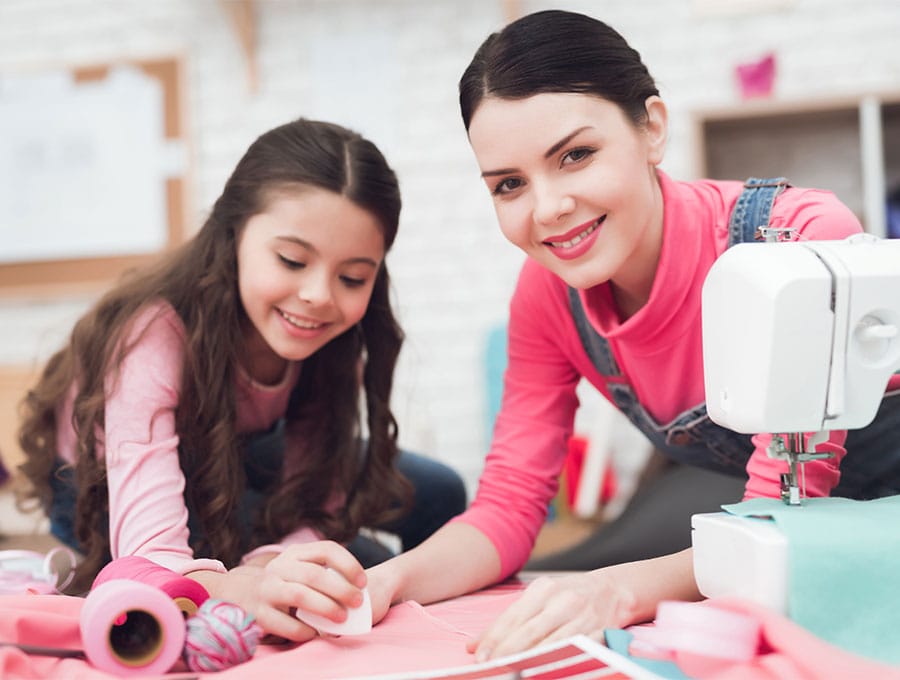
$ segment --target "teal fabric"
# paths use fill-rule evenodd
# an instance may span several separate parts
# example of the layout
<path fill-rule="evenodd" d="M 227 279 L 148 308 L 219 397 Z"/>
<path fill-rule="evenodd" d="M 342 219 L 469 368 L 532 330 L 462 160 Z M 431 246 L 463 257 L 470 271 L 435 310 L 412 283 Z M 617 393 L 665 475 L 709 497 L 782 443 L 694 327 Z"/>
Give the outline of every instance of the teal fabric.
<path fill-rule="evenodd" d="M 859 501 L 842 498 L 804 498 L 800 506 L 789 506 L 776 499 L 754 499 L 722 507 L 733 515 L 770 517 L 788 539 L 788 614 L 793 621 L 835 646 L 860 655 L 892 664 L 900 664 L 900 535 L 900 495 L 865 501 Z"/>
<path fill-rule="evenodd" d="M 685 675 L 675 663 L 669 661 L 649 659 L 631 655 L 628 650 L 633 636 L 630 632 L 620 629 L 605 629 L 604 634 L 606 646 L 616 653 L 629 658 L 633 662 L 662 677 L 674 680 L 690 680 L 689 676 Z"/>

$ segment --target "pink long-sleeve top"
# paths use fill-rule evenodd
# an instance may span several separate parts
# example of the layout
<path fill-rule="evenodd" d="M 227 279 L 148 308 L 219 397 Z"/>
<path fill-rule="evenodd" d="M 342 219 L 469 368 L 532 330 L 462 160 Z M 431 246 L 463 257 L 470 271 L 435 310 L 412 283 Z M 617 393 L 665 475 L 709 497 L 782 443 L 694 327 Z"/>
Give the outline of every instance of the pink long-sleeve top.
<path fill-rule="evenodd" d="M 577 406 L 576 387 L 582 376 L 609 399 L 607 387 L 583 348 L 570 311 L 566 283 L 530 259 L 523 266 L 510 305 L 508 329 L 508 358 L 502 403 L 495 424 L 493 439 L 475 499 L 469 509 L 455 520 L 469 523 L 486 534 L 499 552 L 503 577 L 515 572 L 525 563 L 557 489 Z M 705 401 L 701 341 L 700 290 L 710 266 L 728 245 L 728 221 L 744 183 L 733 181 L 678 182 L 658 172 L 664 201 L 663 242 L 658 268 L 648 302 L 633 316 L 621 323 L 607 283 L 579 292 L 590 323 L 607 341 L 624 377 L 645 409 L 662 424 Z M 857 217 L 832 194 L 821 190 L 789 188 L 776 199 L 769 224 L 777 228 L 792 227 L 801 239 L 840 239 L 862 230 Z M 747 465 L 746 497 L 778 497 L 785 463 L 769 458 L 764 450 L 772 437 L 760 434 L 753 438 L 755 449 Z M 835 450 L 836 458 L 806 464 L 805 477 L 808 495 L 827 495 L 839 480 L 839 465 L 847 432 L 836 431 L 816 450 Z"/>
<path fill-rule="evenodd" d="M 118 379 L 107 379 L 104 439 L 98 446 L 98 455 L 106 461 L 109 498 L 109 527 L 111 556 L 115 558 L 128 555 L 142 556 L 182 574 L 201 569 L 225 572 L 224 563 L 213 559 L 195 559 L 188 542 L 188 512 L 183 495 L 185 480 L 178 458 L 179 437 L 175 427 L 175 410 L 178 405 L 185 347 L 185 329 L 175 310 L 166 303 L 151 306 L 137 316 L 129 338 L 140 338 L 124 360 Z M 237 433 L 249 433 L 268 430 L 284 415 L 291 392 L 300 374 L 300 363 L 291 363 L 282 380 L 277 385 L 263 385 L 254 381 L 240 368 L 236 380 Z M 57 419 L 59 455 L 66 461 L 76 462 L 75 434 L 71 424 L 71 418 L 75 386 L 61 408 Z M 266 550 L 278 552 L 287 544 L 319 538 L 310 528 L 301 527 L 276 545 L 257 548 L 251 555 Z"/>

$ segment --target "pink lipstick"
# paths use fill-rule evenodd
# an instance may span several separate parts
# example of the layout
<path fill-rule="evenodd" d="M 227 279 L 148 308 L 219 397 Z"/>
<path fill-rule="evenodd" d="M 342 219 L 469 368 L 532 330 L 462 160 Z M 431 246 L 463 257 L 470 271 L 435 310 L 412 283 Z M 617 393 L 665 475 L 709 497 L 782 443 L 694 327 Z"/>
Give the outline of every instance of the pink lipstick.
<path fill-rule="evenodd" d="M 548 246 L 551 253 L 560 259 L 569 260 L 577 258 L 589 250 L 595 241 L 606 216 L 578 226 L 564 234 L 548 239 L 542 242 Z"/>

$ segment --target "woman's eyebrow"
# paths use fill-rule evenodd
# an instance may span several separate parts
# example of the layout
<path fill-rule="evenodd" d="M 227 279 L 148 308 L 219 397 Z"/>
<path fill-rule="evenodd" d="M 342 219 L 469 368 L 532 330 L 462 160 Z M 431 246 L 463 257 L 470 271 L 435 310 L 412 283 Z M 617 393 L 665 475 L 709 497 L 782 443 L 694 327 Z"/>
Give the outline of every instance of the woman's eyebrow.
<path fill-rule="evenodd" d="M 573 131 L 554 144 L 545 152 L 544 157 L 549 158 L 559 151 L 564 146 L 580 133 L 590 128 L 590 126 L 583 126 Z"/>

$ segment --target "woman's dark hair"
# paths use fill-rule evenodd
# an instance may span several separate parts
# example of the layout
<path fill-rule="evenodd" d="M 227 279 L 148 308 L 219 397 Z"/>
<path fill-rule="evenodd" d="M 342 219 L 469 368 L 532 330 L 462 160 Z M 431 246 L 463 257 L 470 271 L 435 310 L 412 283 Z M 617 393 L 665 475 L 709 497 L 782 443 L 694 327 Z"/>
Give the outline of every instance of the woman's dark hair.
<path fill-rule="evenodd" d="M 306 359 L 285 418 L 292 442 L 302 443 L 301 470 L 269 490 L 250 544 L 241 541 L 237 505 L 246 486 L 241 438 L 236 431 L 235 377 L 246 316 L 239 297 L 236 251 L 239 235 L 250 217 L 265 210 L 269 199 L 287 190 L 313 186 L 339 194 L 375 216 L 383 231 L 385 250 L 391 247 L 397 232 L 401 203 L 397 178 L 376 146 L 356 133 L 333 124 L 300 119 L 261 134 L 241 158 L 197 235 L 151 268 L 131 275 L 109 292 L 76 323 L 68 345 L 48 360 L 38 384 L 25 397 L 19 441 L 28 458 L 21 468 L 33 488 L 19 499 L 38 498 L 46 509 L 52 500 L 49 481 L 58 463 L 56 413 L 73 385 L 77 385 L 72 421 L 77 437 L 75 534 L 85 556 L 71 590 L 82 591 L 109 557 L 108 498 L 105 466 L 96 454 L 102 445 L 107 378 L 114 377 L 132 345 L 131 322 L 147 305 L 164 301 L 176 311 L 185 328 L 185 354 L 179 403 L 175 415 L 181 467 L 186 477 L 185 500 L 200 521 L 191 538 L 195 552 L 234 566 L 245 550 L 280 538 L 306 522 L 338 542 L 352 537 L 363 523 L 376 524 L 392 517 L 409 501 L 411 486 L 395 469 L 397 426 L 389 406 L 394 368 L 404 336 L 390 308 L 388 268 L 381 264 L 369 304 L 361 322 Z M 361 440 L 360 389 L 364 392 L 368 431 L 366 443 Z"/>
<path fill-rule="evenodd" d="M 620 34 L 603 22 L 581 14 L 557 10 L 548 10 L 527 15 L 509 24 L 499 32 L 491 34 L 479 48 L 459 82 L 459 102 L 464 125 L 468 131 L 474 113 L 484 98 L 520 99 L 541 93 L 584 93 L 601 97 L 618 105 L 638 125 L 646 120 L 645 102 L 648 97 L 660 94 L 638 52 L 631 48 Z"/>

